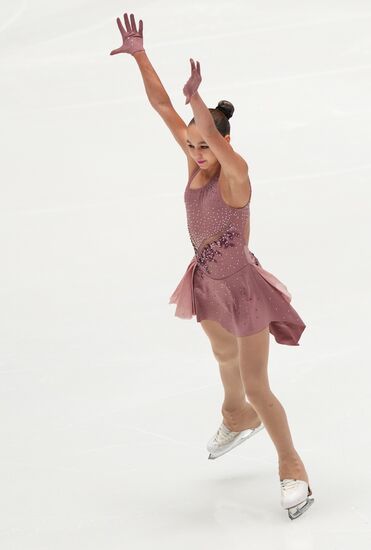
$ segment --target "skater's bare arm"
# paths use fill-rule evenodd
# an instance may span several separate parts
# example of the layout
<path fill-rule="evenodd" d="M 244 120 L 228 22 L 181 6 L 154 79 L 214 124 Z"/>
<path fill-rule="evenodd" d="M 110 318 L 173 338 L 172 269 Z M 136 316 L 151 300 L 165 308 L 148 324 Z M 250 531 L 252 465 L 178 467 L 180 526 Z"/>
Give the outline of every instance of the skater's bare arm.
<path fill-rule="evenodd" d="M 184 121 L 175 110 L 167 93 L 160 79 L 147 56 L 146 52 L 141 51 L 133 54 L 141 72 L 147 96 L 151 105 L 159 114 L 184 152 L 189 156 L 189 150 L 186 142 L 187 136 L 187 127 Z"/>
<path fill-rule="evenodd" d="M 183 92 L 186 97 L 186 104 L 190 103 L 193 111 L 196 126 L 212 151 L 220 163 L 224 172 L 230 181 L 234 182 L 235 195 L 238 195 L 240 190 L 242 195 L 246 195 L 246 183 L 248 180 L 248 166 L 246 161 L 238 154 L 234 150 L 231 145 L 221 134 L 216 127 L 212 115 L 202 99 L 198 91 L 198 87 L 202 80 L 199 61 L 196 65 L 191 57 L 191 75 L 183 88 Z"/>
<path fill-rule="evenodd" d="M 162 106 L 165 105 L 171 104 L 171 101 L 161 81 L 149 59 L 145 51 L 139 51 L 134 54 L 134 57 L 137 63 L 141 73 L 146 93 L 150 103 L 156 110 Z"/>
<path fill-rule="evenodd" d="M 134 14 L 130 14 L 130 22 L 129 20 L 128 13 L 124 13 L 124 26 L 119 18 L 115 19 L 122 37 L 122 45 L 118 48 L 110 52 L 110 55 L 121 53 L 131 54 L 135 59 L 141 72 L 147 96 L 152 106 L 160 115 L 169 128 L 178 143 L 187 156 L 189 169 L 193 169 L 196 164 L 189 154 L 189 150 L 186 141 L 186 137 L 187 128 L 185 123 L 174 109 L 170 99 L 161 81 L 151 63 L 144 48 L 143 41 L 143 21 L 139 19 L 139 25 L 138 29 L 135 19 Z"/>

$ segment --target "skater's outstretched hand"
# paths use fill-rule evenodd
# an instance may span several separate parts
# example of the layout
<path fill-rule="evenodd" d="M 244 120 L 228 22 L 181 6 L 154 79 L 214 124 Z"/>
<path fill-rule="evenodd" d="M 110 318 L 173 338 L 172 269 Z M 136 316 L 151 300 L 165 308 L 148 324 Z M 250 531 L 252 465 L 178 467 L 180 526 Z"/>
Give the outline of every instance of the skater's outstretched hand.
<path fill-rule="evenodd" d="M 196 92 L 202 80 L 200 70 L 200 64 L 197 60 L 197 68 L 195 65 L 194 60 L 190 57 L 191 69 L 191 76 L 183 88 L 183 92 L 186 97 L 186 101 L 185 104 L 188 104 L 192 95 Z"/>
<path fill-rule="evenodd" d="M 143 44 L 143 21 L 139 19 L 139 30 L 137 30 L 135 19 L 133 14 L 130 14 L 131 24 L 129 21 L 128 15 L 125 11 L 124 15 L 124 19 L 126 27 L 126 31 L 124 28 L 120 18 L 116 19 L 123 41 L 122 46 L 110 52 L 110 55 L 114 55 L 120 53 L 127 53 L 132 55 L 138 51 L 145 51 Z"/>

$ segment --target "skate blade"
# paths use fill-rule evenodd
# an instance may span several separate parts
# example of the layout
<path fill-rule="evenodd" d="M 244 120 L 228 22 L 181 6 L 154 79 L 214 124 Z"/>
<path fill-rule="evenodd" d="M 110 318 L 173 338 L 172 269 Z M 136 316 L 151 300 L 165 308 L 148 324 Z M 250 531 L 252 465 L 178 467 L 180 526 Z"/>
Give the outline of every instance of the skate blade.
<path fill-rule="evenodd" d="M 304 502 L 288 509 L 288 514 L 291 520 L 296 519 L 299 517 L 313 504 L 314 500 L 313 498 L 307 498 Z"/>
<path fill-rule="evenodd" d="M 215 455 L 214 456 L 211 452 L 209 455 L 208 459 L 215 459 L 229 452 L 248 439 L 260 431 L 264 428 L 264 425 L 259 425 L 254 431 L 249 433 L 243 437 L 242 437 L 231 447 Z"/>

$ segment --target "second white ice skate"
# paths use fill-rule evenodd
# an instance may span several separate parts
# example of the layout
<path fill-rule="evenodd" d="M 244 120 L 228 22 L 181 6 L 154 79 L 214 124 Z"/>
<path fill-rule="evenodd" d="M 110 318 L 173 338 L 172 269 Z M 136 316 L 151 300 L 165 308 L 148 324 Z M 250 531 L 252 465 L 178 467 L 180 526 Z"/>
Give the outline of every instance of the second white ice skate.
<path fill-rule="evenodd" d="M 313 494 L 307 482 L 302 480 L 290 479 L 284 479 L 280 481 L 281 487 L 281 506 L 285 509 L 287 509 L 290 519 L 295 519 L 299 517 L 310 507 L 314 500 L 313 498 L 308 498 Z"/>
<path fill-rule="evenodd" d="M 207 443 L 207 450 L 210 452 L 208 459 L 215 459 L 228 452 L 254 435 L 264 428 L 263 422 L 255 428 L 251 428 L 238 432 L 231 431 L 230 429 L 225 426 L 223 421 L 218 430 L 212 439 Z"/>

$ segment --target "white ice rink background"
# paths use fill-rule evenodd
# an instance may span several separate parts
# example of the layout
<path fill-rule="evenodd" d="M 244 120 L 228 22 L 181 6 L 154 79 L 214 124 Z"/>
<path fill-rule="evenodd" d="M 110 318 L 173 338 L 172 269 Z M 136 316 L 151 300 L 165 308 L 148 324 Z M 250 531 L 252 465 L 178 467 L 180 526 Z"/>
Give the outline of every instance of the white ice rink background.
<path fill-rule="evenodd" d="M 0 209 L 0 550 L 225 550 L 365 550 L 371 547 L 370 456 L 370 335 L 371 3 L 362 0 L 153 2 L 2 0 L 0 7 L 0 140 L 1 162 Z M 279 345 L 270 337 L 269 369 L 271 388 L 286 409 L 294 443 L 306 467 L 316 502 L 304 516 L 291 523 L 281 504 L 276 450 L 266 431 L 215 462 L 209 460 L 205 445 L 220 423 L 223 392 L 217 364 L 199 323 L 177 319 L 168 300 L 194 254 L 187 230 L 183 196 L 188 174 L 185 156 L 160 117 L 149 104 L 136 60 L 128 54 L 108 55 L 122 43 L 115 19 L 126 11 L 144 22 L 144 47 L 176 109 L 188 125 L 193 114 L 181 91 L 190 74 L 189 57 L 200 61 L 203 79 L 198 92 L 210 108 L 223 98 L 234 103 L 230 144 L 248 161 L 252 188 L 250 248 L 265 268 L 286 284 L 293 297 L 292 304 L 307 325 L 298 347 Z"/>

